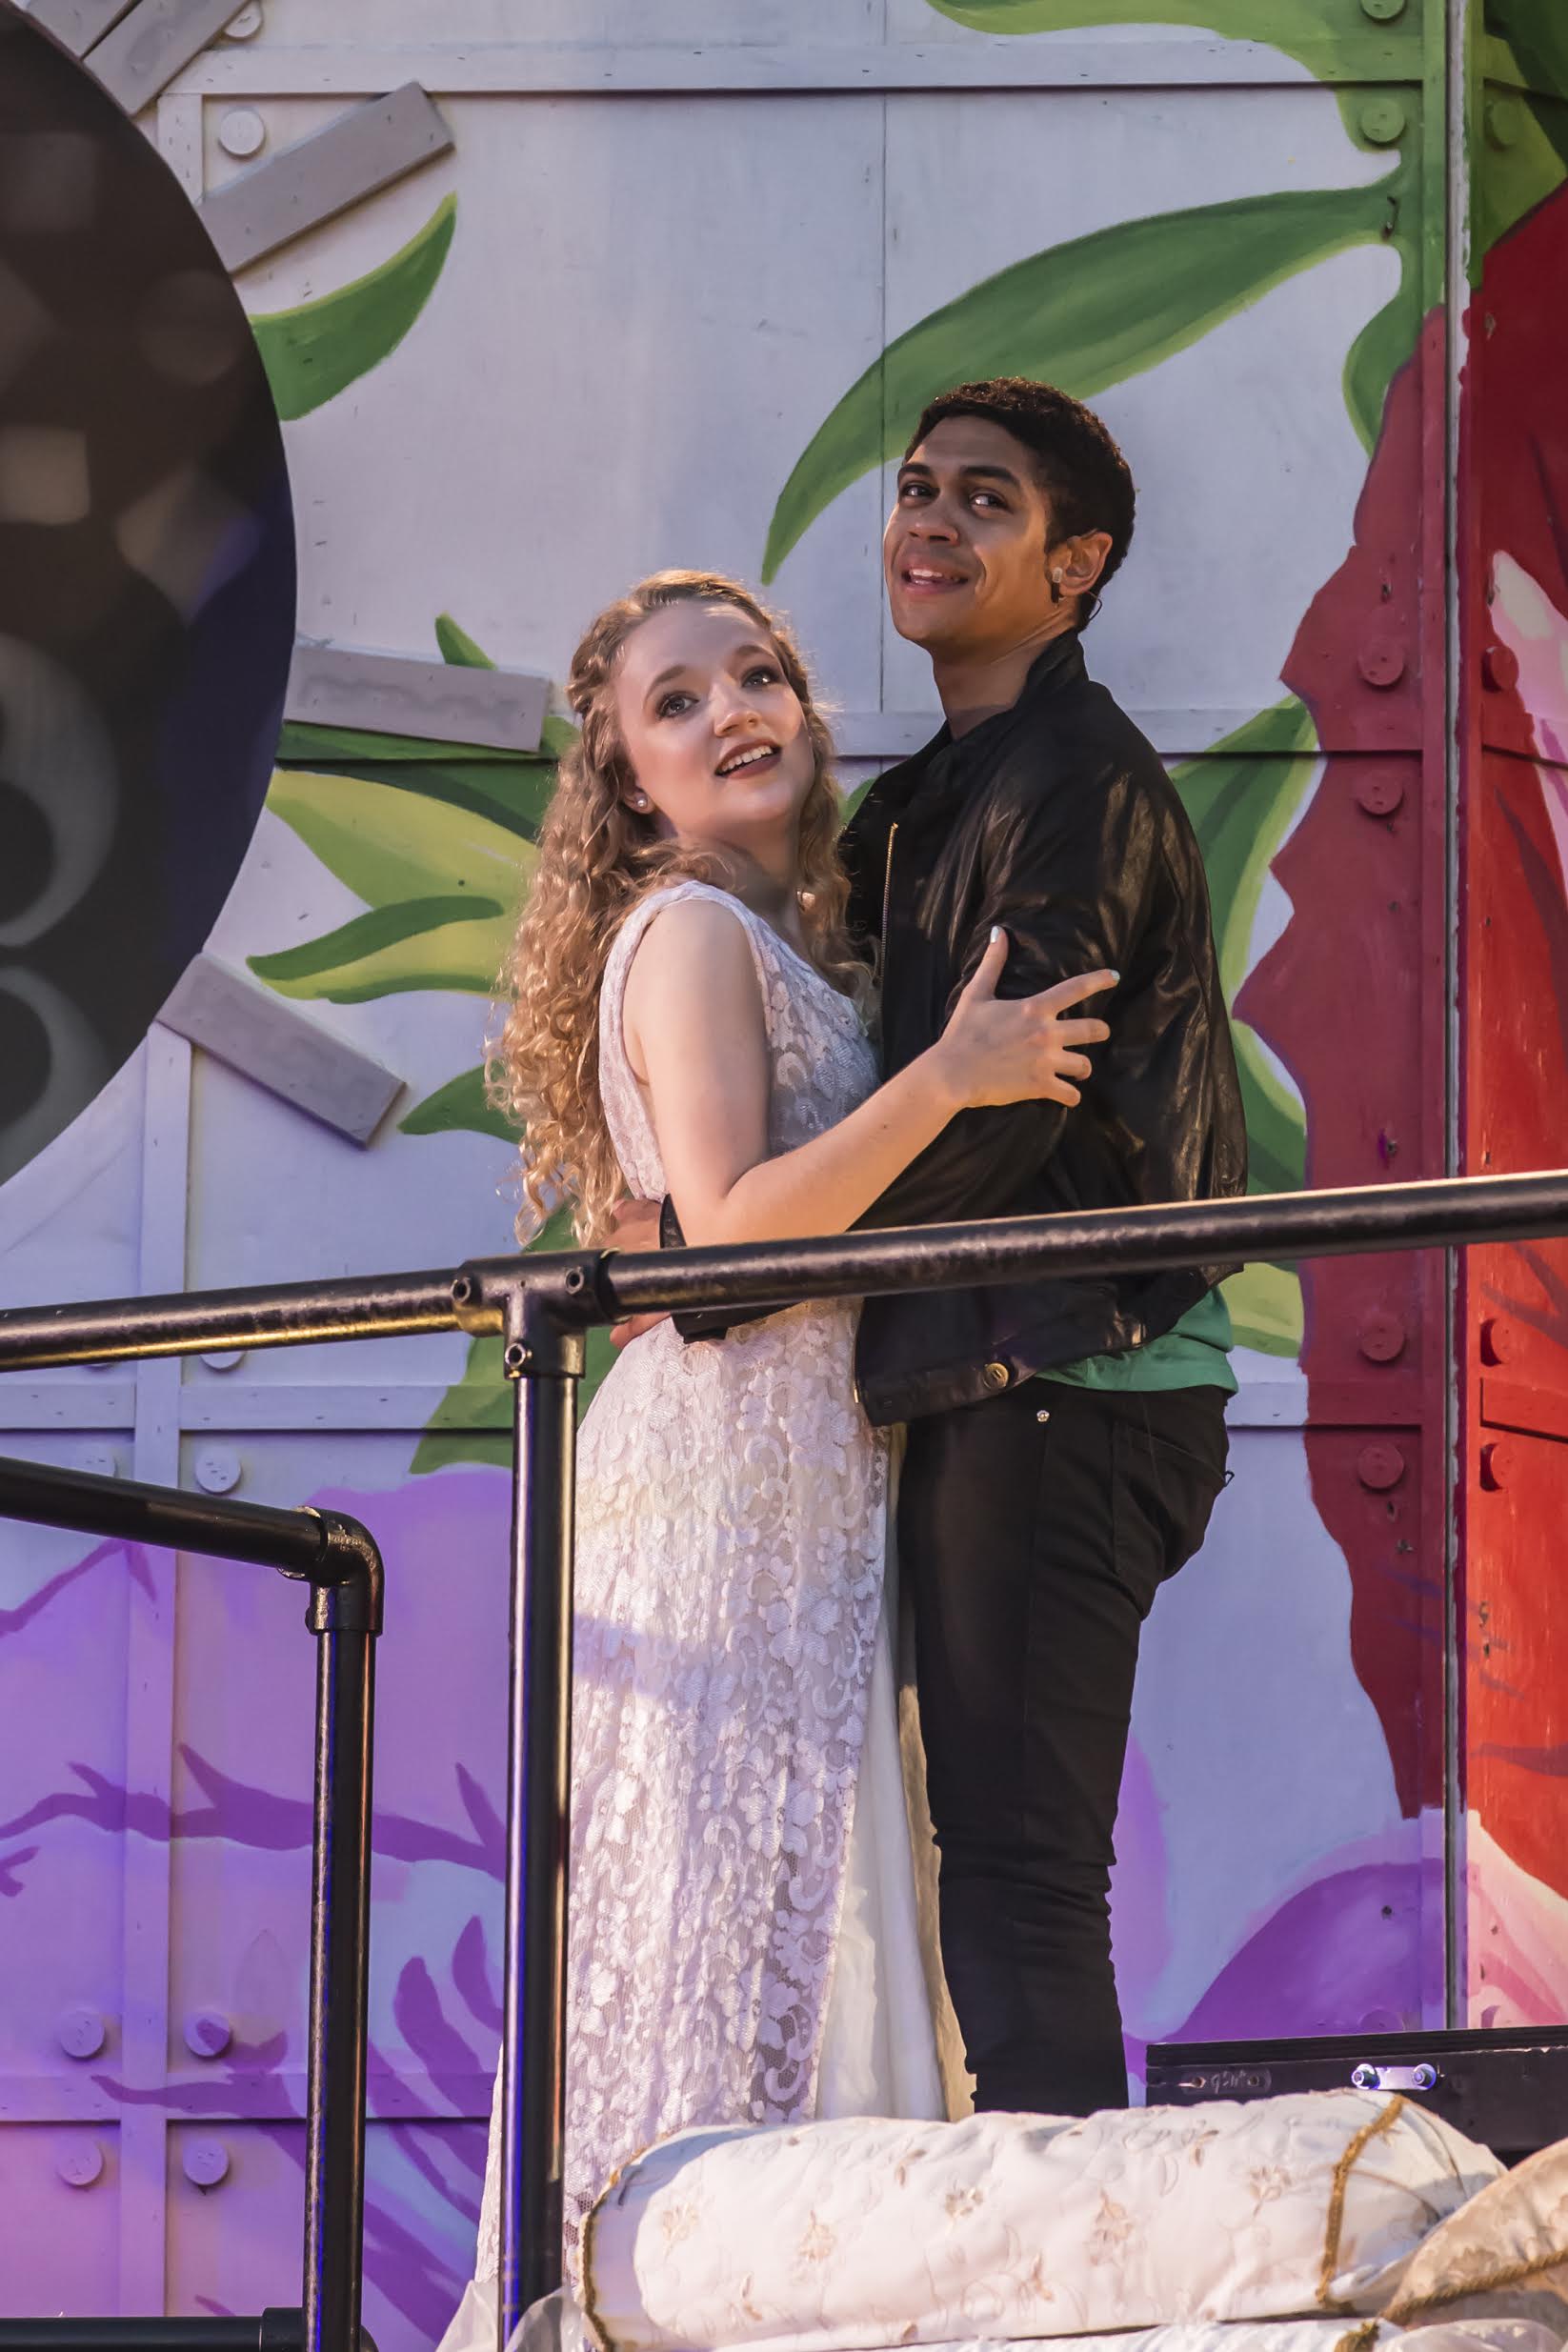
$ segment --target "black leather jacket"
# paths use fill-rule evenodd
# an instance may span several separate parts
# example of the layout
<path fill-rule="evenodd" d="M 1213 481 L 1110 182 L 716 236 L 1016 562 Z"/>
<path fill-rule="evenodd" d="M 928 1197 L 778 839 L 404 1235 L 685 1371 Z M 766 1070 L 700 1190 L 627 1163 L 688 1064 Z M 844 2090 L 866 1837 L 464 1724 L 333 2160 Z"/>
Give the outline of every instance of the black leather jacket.
<path fill-rule="evenodd" d="M 1076 1110 L 1040 1101 L 961 1113 L 877 1201 L 861 1225 L 884 1227 L 1236 1196 L 1246 1188 L 1246 1133 L 1197 841 L 1155 750 L 1085 670 L 1077 634 L 1068 633 L 1041 653 L 1016 703 L 955 741 L 947 733 L 875 781 L 842 836 L 856 932 L 881 943 L 881 1045 L 884 1072 L 891 1076 L 935 1041 L 997 923 L 1012 942 L 1000 994 L 1020 996 L 1104 964 L 1121 972 L 1120 986 L 1082 1009 L 1102 1013 L 1112 1027 Z M 1159 1275 L 1049 1280 L 866 1299 L 857 1339 L 856 1385 L 871 1420 L 883 1425 L 981 1400 L 1047 1367 L 1134 1347 L 1169 1330 L 1231 1266 Z M 724 1328 L 718 1317 L 676 1317 L 692 1338 Z M 667 1213 L 666 1241 L 679 1238 Z"/>

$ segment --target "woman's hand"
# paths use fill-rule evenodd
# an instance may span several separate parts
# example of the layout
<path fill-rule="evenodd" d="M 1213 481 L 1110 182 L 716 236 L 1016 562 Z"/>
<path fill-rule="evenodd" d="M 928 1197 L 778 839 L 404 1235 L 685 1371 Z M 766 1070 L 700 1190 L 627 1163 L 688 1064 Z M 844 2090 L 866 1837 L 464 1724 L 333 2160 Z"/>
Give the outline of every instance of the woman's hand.
<path fill-rule="evenodd" d="M 1063 1014 L 1081 1000 L 1116 984 L 1120 975 L 1106 967 L 1061 982 L 1031 997 L 999 1001 L 995 994 L 1010 951 L 1007 935 L 995 930 L 981 963 L 958 997 L 942 1036 L 927 1053 L 933 1075 L 952 1095 L 954 1109 L 1004 1105 L 1031 1099 L 1051 1100 L 1072 1108 L 1081 1100 L 1077 1081 L 1092 1075 L 1092 1063 L 1080 1048 L 1105 1041 L 1112 1032 L 1098 1017 L 1062 1018 Z"/>

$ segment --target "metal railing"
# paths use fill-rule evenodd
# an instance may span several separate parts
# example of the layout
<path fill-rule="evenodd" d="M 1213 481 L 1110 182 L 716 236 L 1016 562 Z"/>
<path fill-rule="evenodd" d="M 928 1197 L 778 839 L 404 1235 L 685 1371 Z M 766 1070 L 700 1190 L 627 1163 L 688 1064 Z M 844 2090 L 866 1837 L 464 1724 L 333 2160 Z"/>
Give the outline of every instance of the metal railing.
<path fill-rule="evenodd" d="M 527 2305 L 560 2282 L 563 2152 L 574 1407 L 587 1330 L 640 1313 L 754 1306 L 1067 1276 L 1147 1273 L 1199 1265 L 1525 1240 L 1568 1233 L 1568 1171 L 968 1223 L 786 1242 L 634 1255 L 591 1250 L 472 1261 L 452 1276 L 428 1273 L 0 1313 L 0 1371 L 445 1330 L 500 1335 L 513 1402 L 505 1992 L 502 2051 L 499 2352 Z M 322 2334 L 332 2352 L 352 2340 Z"/>
<path fill-rule="evenodd" d="M 250 2345 L 266 2352 L 359 2352 L 363 2226 L 374 1645 L 383 1624 L 383 1565 L 373 1538 L 358 1521 L 343 1514 L 219 1499 L 6 1457 L 0 1459 L 0 1517 L 271 1567 L 312 1587 L 305 1619 L 317 1646 L 302 2306 L 226 2321 L 0 2321 L 0 2344 L 50 2352 L 97 2352 L 97 2347 L 157 2347 L 157 2352 Z"/>

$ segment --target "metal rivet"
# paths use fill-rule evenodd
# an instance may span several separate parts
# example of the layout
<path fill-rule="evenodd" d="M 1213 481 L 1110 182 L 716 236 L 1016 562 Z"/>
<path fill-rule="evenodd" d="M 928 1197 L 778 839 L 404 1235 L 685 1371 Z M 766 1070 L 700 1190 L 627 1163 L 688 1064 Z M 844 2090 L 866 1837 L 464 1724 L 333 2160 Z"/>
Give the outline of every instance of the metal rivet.
<path fill-rule="evenodd" d="M 199 1360 L 211 1370 L 221 1374 L 231 1370 L 243 1360 L 245 1351 L 235 1349 L 204 1353 Z"/>
<path fill-rule="evenodd" d="M 1050 1421 L 1051 1415 L 1049 1410 L 1041 1410 L 1036 1412 L 1035 1417 L 1037 1423 L 1044 1425 Z"/>
<path fill-rule="evenodd" d="M 1393 21 L 1403 13 L 1407 0 L 1360 0 L 1363 12 L 1371 19 L 1381 22 Z"/>
<path fill-rule="evenodd" d="M 1483 651 L 1481 663 L 1483 685 L 1491 692 L 1511 692 L 1518 683 L 1520 670 L 1518 657 L 1510 647 L 1495 643 Z"/>
<path fill-rule="evenodd" d="M 54 2030 L 59 2046 L 68 2055 L 78 2060 L 91 2058 L 102 2050 L 107 2035 L 107 2022 L 101 2012 L 86 2004 L 72 2006 L 61 2012 L 55 2020 Z"/>
<path fill-rule="evenodd" d="M 260 0 L 249 0 L 249 4 L 241 8 L 225 29 L 224 38 L 233 40 L 248 40 L 261 30 L 264 19 Z"/>
<path fill-rule="evenodd" d="M 219 2141 L 203 2138 L 187 2141 L 182 2153 L 182 2168 L 186 2177 L 192 2184 L 205 2189 L 217 2185 L 226 2178 L 230 2169 L 230 2157 L 226 2146 Z"/>
<path fill-rule="evenodd" d="M 507 1368 L 516 1370 L 526 1365 L 531 1358 L 531 1350 L 521 1343 L 513 1342 L 507 1346 L 504 1352 L 504 1363 Z"/>
<path fill-rule="evenodd" d="M 203 2060 L 213 2060 L 228 2048 L 232 2039 L 232 2026 L 227 2016 L 215 2010 L 204 2009 L 188 2013 L 183 2024 L 183 2037 L 188 2048 L 193 2056 Z"/>
<path fill-rule="evenodd" d="M 1395 1360 L 1404 1350 L 1408 1338 L 1404 1322 L 1398 1316 L 1390 1312 L 1377 1312 L 1364 1319 L 1357 1336 L 1359 1351 L 1369 1360 L 1381 1363 Z"/>
<path fill-rule="evenodd" d="M 1511 1482 L 1515 1468 L 1515 1449 L 1503 1439 L 1485 1443 L 1481 1448 L 1479 1468 L 1481 1488 L 1490 1492 L 1500 1491 Z"/>
<path fill-rule="evenodd" d="M 1397 143 L 1406 129 L 1407 117 L 1404 106 L 1395 97 L 1382 97 L 1368 101 L 1360 110 L 1358 120 L 1362 134 L 1372 145 L 1388 146 Z"/>
<path fill-rule="evenodd" d="M 1396 684 L 1405 672 L 1406 658 L 1403 648 L 1391 638 L 1373 638 L 1364 645 L 1358 656 L 1357 666 L 1364 682 L 1377 689 L 1385 690 Z"/>
<path fill-rule="evenodd" d="M 226 1448 L 208 1448 L 196 1457 L 193 1467 L 196 1481 L 203 1490 L 211 1494 L 223 1494 L 231 1491 L 241 1481 L 242 1466 L 237 1455 Z"/>
<path fill-rule="evenodd" d="M 88 2188 L 103 2175 L 105 2161 L 102 2145 L 90 2136 L 81 2135 L 58 2142 L 55 2151 L 55 2169 L 60 2181 L 74 2188 Z"/>
<path fill-rule="evenodd" d="M 453 1278 L 451 1288 L 453 1302 L 460 1305 L 470 1303 L 475 1295 L 475 1285 L 473 1279 L 466 1275 L 459 1275 Z"/>
<path fill-rule="evenodd" d="M 1373 1491 L 1386 1491 L 1397 1485 L 1406 1473 L 1405 1457 L 1397 1446 L 1389 1441 L 1375 1441 L 1363 1447 L 1357 1456 L 1357 1475 L 1362 1485 Z"/>
<path fill-rule="evenodd" d="M 1518 1335 L 1515 1326 L 1504 1317 L 1493 1317 L 1482 1320 L 1480 1335 L 1480 1350 L 1483 1362 L 1490 1365 L 1502 1365 L 1514 1360 L 1517 1351 Z"/>
<path fill-rule="evenodd" d="M 222 118 L 218 130 L 218 142 L 226 152 L 237 158 L 248 158 L 259 152 L 266 140 L 266 126 L 260 114 L 251 107 L 239 107 L 229 110 Z"/>
<path fill-rule="evenodd" d="M 1404 786 L 1400 778 L 1392 773 L 1385 772 L 1364 776 L 1356 784 L 1355 796 L 1357 804 L 1364 813 L 1373 817 L 1385 818 L 1395 814 L 1403 803 Z"/>
<path fill-rule="evenodd" d="M 1484 126 L 1488 141 L 1497 148 L 1505 150 L 1517 145 L 1524 125 L 1523 111 L 1518 102 L 1505 96 L 1498 96 L 1489 101 L 1484 111 Z"/>

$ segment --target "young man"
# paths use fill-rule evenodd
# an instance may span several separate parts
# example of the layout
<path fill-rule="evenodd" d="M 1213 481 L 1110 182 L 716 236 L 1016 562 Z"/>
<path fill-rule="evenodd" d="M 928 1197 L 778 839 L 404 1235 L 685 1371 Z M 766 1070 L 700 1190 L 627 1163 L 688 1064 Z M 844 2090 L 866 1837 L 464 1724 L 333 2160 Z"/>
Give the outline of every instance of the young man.
<path fill-rule="evenodd" d="M 1133 535 L 1135 494 L 1129 468 L 1100 420 L 1049 385 L 1006 378 L 959 387 L 929 405 L 911 438 L 883 547 L 894 625 L 929 653 L 947 724 L 925 749 L 874 782 L 845 834 L 858 928 L 881 943 L 883 1064 L 893 1073 L 933 1041 L 996 923 L 1011 941 L 1002 994 L 1024 995 L 1103 964 L 1120 972 L 1119 987 L 1096 1004 L 1112 1027 L 1076 1109 L 1040 1103 L 962 1114 L 865 1221 L 885 1226 L 1232 1196 L 1246 1188 L 1244 1122 L 1196 840 L 1155 750 L 1085 670 L 1079 637 Z M 942 1956 L 982 2108 L 1077 2114 L 1126 2101 L 1126 2072 L 1109 1937 L 1108 1880 L 1141 1625 L 1157 1588 L 1199 1545 L 1225 1472 L 1230 1327 L 1215 1267 L 1190 1273 L 1057 1280 L 867 1300 L 859 1332 L 857 1384 L 874 1421 L 909 1423 L 898 1511 L 899 1563 L 913 1592 L 931 1808 L 940 1848 Z"/>

